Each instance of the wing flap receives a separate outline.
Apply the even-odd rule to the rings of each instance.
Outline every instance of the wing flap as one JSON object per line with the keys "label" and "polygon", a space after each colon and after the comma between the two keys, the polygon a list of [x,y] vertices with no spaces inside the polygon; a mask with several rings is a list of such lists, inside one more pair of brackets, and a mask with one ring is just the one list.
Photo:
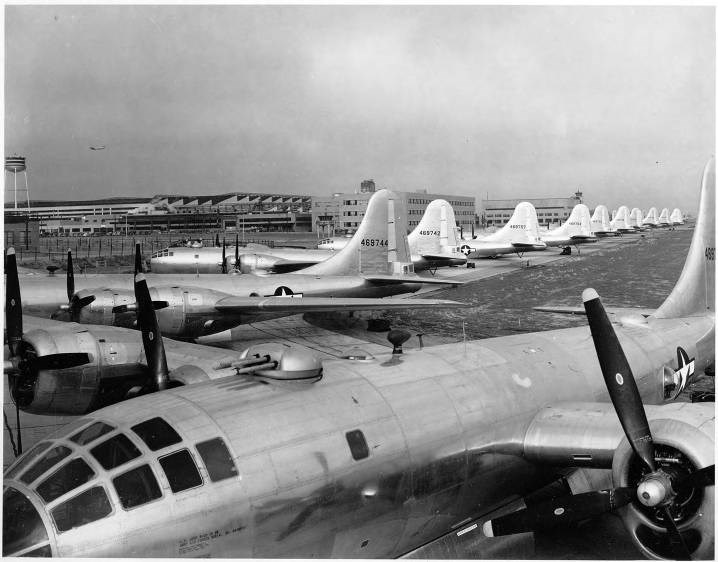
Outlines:
{"label": "wing flap", "polygon": [[[644,317],[648,317],[652,315],[656,309],[644,308],[631,308],[609,307],[605,307],[608,314],[616,316],[625,316],[638,314]],[[585,315],[585,311],[584,307],[545,306],[539,306],[532,309],[539,312],[546,312],[559,314],[578,315]]]}
{"label": "wing flap", "polygon": [[362,278],[372,283],[379,285],[386,285],[408,283],[442,284],[453,285],[462,285],[464,282],[445,278],[437,277],[432,278],[406,275],[366,275]]}
{"label": "wing flap", "polygon": [[449,300],[431,299],[392,299],[370,298],[340,298],[318,297],[227,297],[217,302],[214,308],[223,313],[278,312],[300,313],[345,310],[373,310],[440,307],[445,308],[453,308],[467,306],[463,303]]}

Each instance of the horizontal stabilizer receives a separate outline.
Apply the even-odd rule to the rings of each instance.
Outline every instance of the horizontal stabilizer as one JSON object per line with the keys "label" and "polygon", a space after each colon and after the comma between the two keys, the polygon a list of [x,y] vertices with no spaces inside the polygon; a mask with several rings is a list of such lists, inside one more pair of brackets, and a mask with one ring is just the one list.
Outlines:
{"label": "horizontal stabilizer", "polygon": [[248,313],[261,311],[266,312],[283,312],[298,313],[343,310],[370,310],[445,307],[457,308],[467,305],[455,301],[434,299],[398,299],[364,298],[293,297],[227,297],[217,302],[214,308],[223,313]]}
{"label": "horizontal stabilizer", "polygon": [[437,277],[428,277],[392,275],[376,275],[366,276],[366,275],[362,277],[368,281],[377,285],[386,285],[406,283],[444,284],[451,285],[461,285],[465,282]]}
{"label": "horizontal stabilizer", "polygon": [[[631,308],[609,307],[605,307],[606,312],[609,314],[621,316],[637,314],[647,317],[651,316],[655,311],[657,309],[641,308]],[[579,315],[585,315],[585,307],[572,307],[550,306],[539,306],[532,309],[539,312],[547,312],[560,314]]]}

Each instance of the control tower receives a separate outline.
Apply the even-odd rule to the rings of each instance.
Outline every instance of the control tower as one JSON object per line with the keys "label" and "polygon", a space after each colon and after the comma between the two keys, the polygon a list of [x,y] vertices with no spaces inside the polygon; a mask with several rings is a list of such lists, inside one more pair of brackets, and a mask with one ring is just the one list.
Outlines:
{"label": "control tower", "polygon": [[[14,209],[18,210],[18,191],[25,193],[26,205],[29,214],[30,206],[29,190],[27,176],[26,157],[14,155],[6,157],[5,162],[5,168],[6,180],[8,173],[12,174],[13,178],[14,204]],[[17,174],[22,173],[24,177],[24,188],[22,185],[18,189]],[[6,187],[8,185],[6,181]]]}

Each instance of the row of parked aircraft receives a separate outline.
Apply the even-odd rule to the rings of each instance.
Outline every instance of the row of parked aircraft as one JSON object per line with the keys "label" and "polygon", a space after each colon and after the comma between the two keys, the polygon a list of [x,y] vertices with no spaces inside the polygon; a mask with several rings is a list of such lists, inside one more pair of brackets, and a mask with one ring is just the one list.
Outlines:
{"label": "row of parked aircraft", "polygon": [[[641,209],[635,208],[630,211],[624,206],[613,212],[613,218],[609,220],[607,207],[599,204],[591,215],[587,205],[579,204],[574,207],[569,217],[560,227],[550,230],[540,228],[534,206],[529,202],[519,202],[507,224],[494,233],[481,235],[464,233],[457,227],[452,206],[444,200],[438,198],[429,204],[420,222],[408,236],[409,253],[415,271],[434,270],[439,267],[463,265],[468,258],[495,257],[500,255],[544,250],[549,247],[569,248],[575,245],[595,242],[601,237],[644,231],[649,228],[670,227],[684,223],[681,212],[677,207],[668,219],[668,209],[664,209],[658,218],[656,208],[651,208],[644,219]],[[316,249],[286,248],[271,248],[265,245],[251,243],[241,247],[236,240],[234,247],[168,248],[152,254],[150,266],[153,273],[258,273],[286,273],[304,269],[329,259],[348,245],[353,238],[342,237],[322,240]]]}
{"label": "row of parked aircraft", "polygon": [[[714,405],[672,401],[697,374],[715,369],[715,165],[712,160],[704,171],[697,222],[682,275],[668,298],[654,311],[609,318],[595,290],[583,291],[588,326],[400,351],[409,334],[397,329],[388,334],[395,350],[373,356],[355,349],[336,359],[323,359],[308,349],[281,342],[252,346],[242,353],[163,338],[163,312],[184,311],[186,317],[169,316],[180,325],[207,324],[219,310],[245,314],[315,299],[342,301],[414,290],[423,282],[445,282],[415,275],[410,253],[434,259],[434,252],[410,249],[390,192],[377,192],[355,237],[336,255],[299,272],[264,275],[149,275],[66,278],[19,279],[13,249],[6,256],[6,318],[8,349],[4,366],[17,411],[82,416],[22,454],[3,475],[3,556],[310,558],[466,557],[477,553],[496,558],[524,557],[534,531],[560,528],[617,509],[637,549],[650,558],[714,558]],[[94,303],[104,300],[116,302],[109,315],[134,314],[138,329],[77,323]],[[72,323],[47,319],[59,305]],[[337,298],[317,297],[323,290],[340,292]]]}

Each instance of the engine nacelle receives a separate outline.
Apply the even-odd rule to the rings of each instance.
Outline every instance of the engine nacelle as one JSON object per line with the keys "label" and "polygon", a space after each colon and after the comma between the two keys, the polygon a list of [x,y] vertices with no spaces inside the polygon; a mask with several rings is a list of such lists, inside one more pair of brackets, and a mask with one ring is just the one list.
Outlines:
{"label": "engine nacelle", "polygon": [[26,359],[59,353],[87,353],[90,358],[90,363],[76,367],[61,369],[46,369],[34,370],[29,367],[23,368],[10,385],[12,398],[21,410],[43,415],[81,415],[107,405],[123,400],[132,388],[143,386],[148,383],[147,368],[143,361],[142,341],[134,333],[120,334],[103,334],[103,329],[99,328],[93,332],[53,328],[32,330],[24,334],[21,356]]}
{"label": "engine nacelle", "polygon": [[273,256],[262,254],[252,253],[254,254],[243,254],[239,256],[239,270],[243,273],[250,273],[259,270],[271,270],[280,259]]}
{"label": "engine nacelle", "polygon": [[[651,420],[651,429],[656,449],[657,465],[667,472],[680,474],[693,471],[714,464],[714,419],[706,420],[696,416],[695,420],[659,419]],[[714,553],[715,511],[714,486],[680,491],[674,501],[672,508],[676,523],[691,553],[692,559],[714,559]],[[662,512],[660,508],[645,506],[636,501],[619,510],[625,525],[632,539],[644,555],[656,559],[670,559],[672,555],[667,533],[661,524]],[[612,468],[614,486],[634,486],[641,475],[642,462],[636,457],[625,437],[615,451]]]}
{"label": "engine nacelle", "polygon": [[[214,305],[219,300],[230,295],[225,293],[199,287],[162,286],[149,288],[151,298],[155,304],[156,313],[159,327],[164,336],[179,338],[193,338],[216,333],[236,326],[241,323],[241,317],[237,315],[230,315],[217,311]],[[83,324],[107,325],[128,328],[136,328],[136,312],[134,292],[129,290],[104,288],[93,290],[87,289],[82,292],[95,297],[92,302],[81,308],[76,320]]]}

